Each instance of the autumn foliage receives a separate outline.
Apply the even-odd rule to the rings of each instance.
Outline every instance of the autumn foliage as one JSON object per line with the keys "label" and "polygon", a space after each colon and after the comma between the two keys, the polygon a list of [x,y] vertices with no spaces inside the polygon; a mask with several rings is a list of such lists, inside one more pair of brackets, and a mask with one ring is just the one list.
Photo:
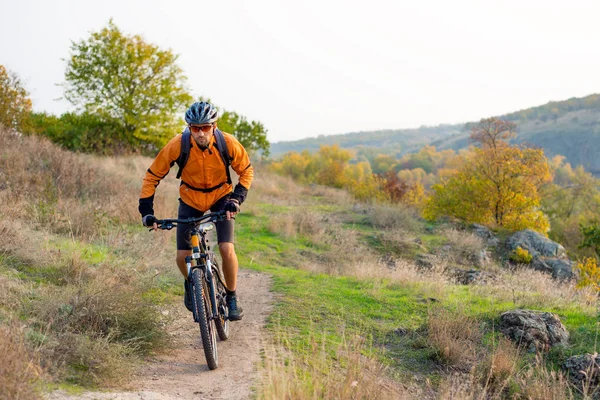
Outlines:
{"label": "autumn foliage", "polygon": [[0,125],[20,131],[26,122],[31,111],[32,103],[27,92],[18,76],[14,73],[10,72],[2,65],[0,65]]}
{"label": "autumn foliage", "polygon": [[335,146],[322,146],[315,155],[305,151],[301,153],[293,152],[285,154],[281,160],[272,164],[272,169],[283,175],[290,176],[301,183],[314,183],[327,186],[346,189],[359,199],[368,201],[373,200],[383,200],[386,194],[380,190],[380,180],[374,175],[368,162],[349,163],[353,156],[350,152]]}
{"label": "autumn foliage", "polygon": [[472,130],[471,139],[480,146],[474,148],[456,174],[432,187],[433,192],[426,205],[424,213],[427,218],[432,219],[447,215],[468,222],[474,222],[496,227],[503,227],[513,231],[529,228],[544,233],[549,229],[549,220],[540,209],[540,187],[551,180],[550,168],[542,149],[535,149],[509,143],[509,139],[514,137],[516,126],[509,122],[492,118],[484,120]]}

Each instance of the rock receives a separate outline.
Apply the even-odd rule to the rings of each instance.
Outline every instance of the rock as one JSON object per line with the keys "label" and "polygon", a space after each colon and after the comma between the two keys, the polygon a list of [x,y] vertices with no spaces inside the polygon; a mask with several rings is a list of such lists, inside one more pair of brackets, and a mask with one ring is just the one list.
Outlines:
{"label": "rock", "polygon": [[454,268],[448,272],[456,281],[456,282],[461,284],[466,285],[477,283],[483,284],[494,280],[495,276],[488,272],[475,269],[465,270],[458,268]]}
{"label": "rock", "polygon": [[396,270],[397,268],[397,263],[395,259],[389,254],[385,254],[380,258],[380,262],[384,264],[388,269],[392,270]]}
{"label": "rock", "polygon": [[520,247],[526,250],[535,258],[540,256],[544,257],[561,258],[566,258],[566,252],[563,246],[547,238],[541,234],[530,229],[525,229],[514,234],[508,238],[506,244],[509,251],[513,251]]}
{"label": "rock", "polygon": [[574,270],[575,262],[566,259],[548,258],[538,257],[533,259],[532,263],[530,265],[533,269],[549,273],[556,279],[569,279],[574,277]]}
{"label": "rock", "polygon": [[409,332],[409,330],[405,328],[401,327],[398,328],[394,330],[394,334],[398,335],[399,336],[404,336],[408,334]]}
{"label": "rock", "polygon": [[588,392],[596,392],[596,388],[600,382],[600,357],[597,353],[593,354],[576,355],[569,358],[563,363],[563,368],[568,370],[570,380],[578,386],[581,390],[585,384],[588,388]]}
{"label": "rock", "polygon": [[533,269],[551,274],[554,279],[570,279],[575,277],[573,268],[575,263],[567,258],[566,252],[563,246],[530,229],[521,231],[517,232],[507,239],[506,243],[506,247],[509,252],[513,252],[519,247],[528,251],[534,257],[529,265]]}
{"label": "rock", "polygon": [[503,313],[500,318],[500,328],[501,332],[517,344],[530,352],[543,351],[548,351],[551,347],[559,345],[565,346],[568,344],[569,334],[557,315],[552,313],[529,310],[523,310],[519,309]]}
{"label": "rock", "polygon": [[484,249],[480,250],[482,251],[477,252],[473,255],[474,257],[474,261],[476,266],[480,268],[489,265],[491,261],[488,251]]}
{"label": "rock", "polygon": [[418,254],[416,257],[415,262],[417,266],[428,269],[433,269],[438,261],[437,257],[433,255],[429,254]]}
{"label": "rock", "polygon": [[487,244],[487,246],[498,247],[499,241],[490,229],[482,225],[473,223],[470,227],[474,234],[483,239]]}

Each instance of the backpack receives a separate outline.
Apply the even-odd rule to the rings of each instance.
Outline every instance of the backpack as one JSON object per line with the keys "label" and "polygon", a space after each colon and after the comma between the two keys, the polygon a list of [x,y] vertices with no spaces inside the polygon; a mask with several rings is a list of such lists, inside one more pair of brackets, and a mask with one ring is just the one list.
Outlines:
{"label": "backpack", "polygon": [[[191,134],[189,128],[186,128],[182,134],[180,155],[176,162],[179,168],[176,178],[180,180],[183,169],[188,161],[191,146],[190,138]],[[232,184],[229,168],[231,160],[223,133],[219,129],[215,129],[214,133],[216,146],[225,165],[227,176],[227,183]]]}

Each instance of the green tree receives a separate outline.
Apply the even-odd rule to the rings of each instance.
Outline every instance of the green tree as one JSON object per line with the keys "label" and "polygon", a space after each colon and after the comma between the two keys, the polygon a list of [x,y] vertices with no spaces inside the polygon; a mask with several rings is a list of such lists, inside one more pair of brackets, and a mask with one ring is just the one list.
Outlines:
{"label": "green tree", "polygon": [[181,68],[176,64],[177,56],[170,50],[161,50],[155,45],[147,43],[138,35],[130,36],[123,34],[114,23],[110,20],[107,26],[98,32],[93,32],[90,37],[76,43],[72,42],[70,56],[67,61],[64,86],[66,99],[86,112],[105,118],[118,120],[129,136],[130,134],[138,144],[148,144],[159,147],[168,141],[180,127],[181,123],[177,113],[182,112],[192,100],[184,85],[186,79]]}
{"label": "green tree", "polygon": [[0,124],[13,129],[21,131],[26,123],[28,116],[31,111],[32,104],[29,95],[18,76],[14,72],[10,72],[2,65],[0,65]]}
{"label": "green tree", "polygon": [[255,121],[248,122],[247,118],[234,112],[224,111],[219,118],[218,125],[220,130],[233,134],[248,152],[261,151],[264,157],[268,157],[270,153],[270,144],[267,138],[267,131],[262,123]]}

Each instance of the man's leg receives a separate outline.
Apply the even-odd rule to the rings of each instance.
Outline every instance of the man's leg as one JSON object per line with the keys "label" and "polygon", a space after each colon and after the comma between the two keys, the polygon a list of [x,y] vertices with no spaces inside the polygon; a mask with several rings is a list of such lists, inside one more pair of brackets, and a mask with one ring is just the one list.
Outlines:
{"label": "man's leg", "polygon": [[[187,280],[187,267],[185,261],[186,256],[191,255],[191,247],[189,243],[189,231],[191,226],[184,224],[177,224],[177,248],[176,263],[181,273],[185,279],[184,282],[184,288],[185,292],[184,297],[184,304],[190,312],[193,308],[192,299],[189,282]],[[178,214],[178,218],[183,219],[202,216],[203,212],[195,209],[187,205],[180,200]]]}
{"label": "man's leg", "polygon": [[227,299],[226,299],[229,312],[229,319],[233,321],[241,320],[243,316],[243,310],[238,301],[236,293],[237,284],[238,262],[233,243],[229,242],[221,242],[219,245],[219,250],[221,255],[222,261],[223,272],[225,276],[225,280],[227,285]]}
{"label": "man's leg", "polygon": [[225,280],[227,284],[227,289],[232,292],[235,292],[237,285],[238,261],[235,251],[233,243],[223,242],[219,244],[219,250],[221,255],[223,271],[225,276]]}
{"label": "man's leg", "polygon": [[191,250],[177,250],[176,263],[181,273],[184,277],[186,280],[187,278],[187,267],[185,261],[186,257],[191,255]]}

